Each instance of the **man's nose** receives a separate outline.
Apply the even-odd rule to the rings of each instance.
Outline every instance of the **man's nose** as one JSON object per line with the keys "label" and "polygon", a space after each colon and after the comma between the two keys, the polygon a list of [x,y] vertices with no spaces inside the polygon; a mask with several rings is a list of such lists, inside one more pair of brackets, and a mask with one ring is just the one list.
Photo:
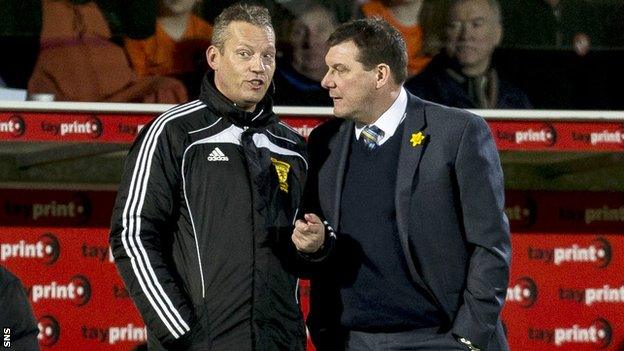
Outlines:
{"label": "man's nose", "polygon": [[459,38],[462,39],[466,39],[470,37],[472,31],[468,28],[470,27],[466,25],[463,25],[459,34]]}
{"label": "man's nose", "polygon": [[335,83],[333,81],[330,76],[330,72],[328,71],[323,78],[321,82],[321,86],[326,89],[329,89],[335,87]]}
{"label": "man's nose", "polygon": [[461,21],[453,21],[450,25],[451,30],[455,37],[459,38],[460,39],[464,39],[468,37],[471,31],[469,23]]}
{"label": "man's nose", "polygon": [[473,37],[475,33],[475,27],[472,23],[464,22],[461,27],[460,34],[459,32],[459,37],[462,39],[467,39]]}
{"label": "man's nose", "polygon": [[250,70],[254,72],[264,72],[265,70],[265,64],[261,55],[258,55],[252,59]]}

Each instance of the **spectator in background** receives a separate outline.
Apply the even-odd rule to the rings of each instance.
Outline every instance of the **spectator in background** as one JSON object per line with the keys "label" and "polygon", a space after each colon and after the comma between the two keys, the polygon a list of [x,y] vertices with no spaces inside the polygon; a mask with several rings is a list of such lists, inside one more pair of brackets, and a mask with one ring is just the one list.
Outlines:
{"label": "spectator in background", "polygon": [[38,340],[37,338],[39,331],[36,320],[24,288],[18,278],[4,267],[0,266],[0,306],[0,328],[6,336],[5,327],[10,330],[9,346],[3,343],[4,349],[30,351],[35,350],[39,350]]}
{"label": "spectator in background", "polygon": [[[359,6],[362,1],[360,0],[317,0],[321,5],[331,10],[340,24],[348,21],[352,19],[356,16],[359,11]],[[294,2],[294,0],[289,1]]]}
{"label": "spectator in background", "polygon": [[[74,101],[139,102],[172,103],[186,101],[187,93],[182,83],[174,79],[155,76],[137,78],[122,47],[114,42],[114,28],[118,26],[121,16],[130,16],[124,11],[141,10],[141,4],[150,4],[145,0],[129,0],[116,12],[110,12],[111,1],[71,0],[42,0],[42,24],[39,57],[28,85],[29,93],[42,93],[55,94],[55,100]],[[149,18],[149,8],[146,8],[142,18],[140,14],[135,14],[135,20],[127,26],[137,26],[143,21]]]}
{"label": "spectator in background", "polygon": [[295,20],[290,35],[290,51],[282,61],[278,63],[274,79],[276,90],[274,96],[274,104],[281,105],[326,106],[330,106],[332,102],[327,92],[320,83],[327,70],[324,59],[328,48],[326,41],[337,26],[337,22],[333,14],[327,8],[313,3],[303,11]]}
{"label": "spectator in background", "polygon": [[35,19],[41,18],[41,7],[37,0],[0,0],[0,45],[5,51],[0,57],[0,75],[4,81],[7,87],[23,89],[26,89],[30,75],[31,75],[36,61],[39,49],[39,33],[41,29],[41,23]]}
{"label": "spectator in background", "polygon": [[125,40],[125,46],[134,69],[138,76],[160,75],[178,78],[183,81],[188,90],[198,86],[206,68],[204,56],[206,48],[210,45],[210,39],[212,35],[212,26],[204,20],[193,14],[193,9],[200,0],[160,0],[158,6],[158,15],[155,34],[145,39],[139,40],[129,38]]}
{"label": "spectator in background", "polygon": [[422,73],[410,79],[405,85],[407,89],[421,98],[449,106],[465,108],[511,108],[518,109],[531,107],[528,97],[521,91],[498,77],[497,70],[492,67],[492,56],[495,49],[500,44],[503,33],[500,6],[497,0],[454,0],[449,8],[445,50],[436,56]]}
{"label": "spectator in background", "polygon": [[366,1],[359,0],[309,0],[305,1],[295,0],[278,0],[279,4],[285,9],[294,13],[300,13],[306,9],[311,3],[320,5],[328,9],[339,23],[344,23],[359,15],[361,18],[360,5]]}
{"label": "spectator in background", "polygon": [[578,54],[585,55],[591,46],[602,46],[605,42],[605,35],[598,11],[598,5],[584,0],[506,0],[502,2],[505,21],[505,39],[502,46],[512,48],[549,49],[574,49]]}
{"label": "spectator in background", "polygon": [[361,12],[366,17],[381,17],[398,30],[402,34],[406,41],[408,57],[408,75],[413,75],[419,73],[431,61],[431,55],[423,50],[424,46],[424,29],[422,25],[422,20],[421,13],[426,3],[440,0],[425,1],[427,0],[371,0],[361,6]]}
{"label": "spectator in background", "polygon": [[202,4],[201,8],[202,17],[211,23],[214,23],[215,18],[226,8],[234,4],[239,3],[243,3],[254,4],[262,6],[268,9],[272,16],[276,5],[276,1],[272,0],[204,0]]}

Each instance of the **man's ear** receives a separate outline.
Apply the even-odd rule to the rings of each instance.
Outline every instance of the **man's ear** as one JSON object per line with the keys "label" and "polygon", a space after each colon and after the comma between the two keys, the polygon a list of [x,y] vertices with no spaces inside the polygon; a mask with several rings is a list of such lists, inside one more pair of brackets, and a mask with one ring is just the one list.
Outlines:
{"label": "man's ear", "polygon": [[218,48],[212,45],[206,50],[206,56],[207,62],[211,69],[215,71],[218,69],[219,63],[220,62],[221,54]]}
{"label": "man's ear", "polygon": [[383,63],[376,65],[376,88],[378,89],[386,85],[392,77],[391,76],[391,72],[390,68],[387,64]]}
{"label": "man's ear", "polygon": [[498,47],[501,43],[504,35],[503,32],[503,27],[501,23],[496,23],[494,28],[495,34],[495,47]]}

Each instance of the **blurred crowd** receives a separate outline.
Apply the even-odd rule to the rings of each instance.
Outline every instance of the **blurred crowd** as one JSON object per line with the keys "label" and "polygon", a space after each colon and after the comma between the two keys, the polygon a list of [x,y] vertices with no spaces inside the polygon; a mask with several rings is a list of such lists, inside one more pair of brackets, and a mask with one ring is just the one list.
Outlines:
{"label": "blurred crowd", "polygon": [[[276,105],[329,106],[331,101],[320,83],[326,71],[324,56],[327,49],[325,41],[339,24],[354,18],[378,16],[383,18],[402,33],[407,43],[409,76],[406,87],[421,98],[452,106],[472,108],[624,109],[624,94],[618,83],[624,79],[623,59],[624,55],[624,2],[620,0],[262,0],[253,2],[266,6],[273,16],[279,50],[273,99]],[[197,96],[201,80],[207,69],[205,50],[210,44],[213,20],[221,10],[236,1],[192,0],[0,0],[0,87],[26,90],[30,97],[45,94],[58,101],[181,103]]]}

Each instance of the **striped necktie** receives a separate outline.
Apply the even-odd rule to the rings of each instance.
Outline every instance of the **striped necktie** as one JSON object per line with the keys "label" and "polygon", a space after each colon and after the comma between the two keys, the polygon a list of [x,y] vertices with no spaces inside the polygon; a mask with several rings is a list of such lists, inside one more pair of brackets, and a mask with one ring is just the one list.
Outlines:
{"label": "striped necktie", "polygon": [[365,127],[361,132],[360,136],[360,140],[368,150],[374,150],[378,145],[378,141],[383,137],[384,133],[381,129],[373,125]]}

